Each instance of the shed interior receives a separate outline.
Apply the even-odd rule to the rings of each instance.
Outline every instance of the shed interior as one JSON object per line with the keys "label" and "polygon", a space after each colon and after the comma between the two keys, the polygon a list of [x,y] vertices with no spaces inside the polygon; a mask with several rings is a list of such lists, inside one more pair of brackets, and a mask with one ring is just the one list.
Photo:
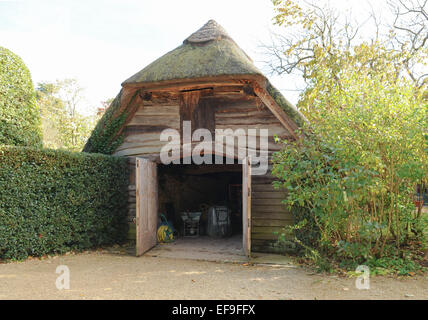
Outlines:
{"label": "shed interior", "polygon": [[[214,159],[212,164],[206,164],[198,165],[193,163],[187,164],[180,164],[158,165],[159,201],[159,213],[164,214],[168,221],[176,231],[176,238],[193,238],[196,240],[201,237],[206,237],[205,241],[210,238],[221,238],[236,237],[242,234],[242,165],[235,160],[233,164],[226,164],[225,158],[222,164],[214,164]],[[230,223],[229,233],[213,236],[208,229],[210,228],[209,209],[214,206],[227,207],[229,212]],[[185,230],[185,224],[182,218],[184,212],[201,212],[198,230]]]}

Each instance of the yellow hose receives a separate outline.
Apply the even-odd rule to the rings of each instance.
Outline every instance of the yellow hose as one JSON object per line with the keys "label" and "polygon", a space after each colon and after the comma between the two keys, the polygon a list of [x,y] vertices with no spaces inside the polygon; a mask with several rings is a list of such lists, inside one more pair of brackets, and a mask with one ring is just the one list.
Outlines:
{"label": "yellow hose", "polygon": [[173,240],[173,233],[169,226],[167,225],[162,225],[158,228],[157,235],[157,239],[159,243],[163,243],[172,242]]}

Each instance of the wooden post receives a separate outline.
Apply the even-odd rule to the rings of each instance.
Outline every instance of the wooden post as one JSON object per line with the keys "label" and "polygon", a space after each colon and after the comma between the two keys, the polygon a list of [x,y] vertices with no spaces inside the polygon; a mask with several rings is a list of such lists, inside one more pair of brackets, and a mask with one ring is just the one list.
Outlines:
{"label": "wooden post", "polygon": [[242,182],[242,199],[243,203],[242,207],[243,229],[243,249],[245,254],[249,259],[251,256],[251,161],[250,157],[246,157],[243,162],[243,168],[242,173],[243,171]]}
{"label": "wooden post", "polygon": [[157,167],[156,163],[143,158],[137,158],[136,161],[136,255],[140,256],[155,246],[157,241],[156,232],[157,234],[158,198]]}

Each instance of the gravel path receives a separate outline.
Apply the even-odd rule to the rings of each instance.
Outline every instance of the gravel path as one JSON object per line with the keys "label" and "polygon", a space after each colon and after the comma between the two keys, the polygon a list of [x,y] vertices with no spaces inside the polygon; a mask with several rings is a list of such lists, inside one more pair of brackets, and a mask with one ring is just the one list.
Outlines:
{"label": "gravel path", "polygon": [[[371,278],[371,290],[359,290],[355,288],[355,279],[334,276],[313,274],[302,268],[293,266],[279,267],[209,262],[153,257],[137,257],[100,252],[90,252],[48,258],[41,260],[29,260],[17,263],[0,264],[0,299],[428,299],[428,276],[398,279],[379,277]],[[58,275],[55,271],[58,265],[67,265],[70,271],[70,290],[57,290],[55,284]]]}

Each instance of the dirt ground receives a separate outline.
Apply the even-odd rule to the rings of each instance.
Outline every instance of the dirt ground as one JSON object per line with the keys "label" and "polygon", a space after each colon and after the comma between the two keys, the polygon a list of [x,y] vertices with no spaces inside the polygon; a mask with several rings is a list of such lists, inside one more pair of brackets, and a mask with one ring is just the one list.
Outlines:
{"label": "dirt ground", "polygon": [[[428,276],[420,276],[400,279],[381,277],[370,278],[370,290],[358,290],[355,286],[355,278],[344,278],[336,276],[315,274],[295,265],[280,266],[262,265],[248,265],[241,263],[225,263],[145,256],[137,258],[130,255],[118,254],[106,251],[97,251],[46,258],[42,260],[32,260],[4,264],[0,264],[0,299],[285,299],[428,299]],[[55,285],[58,275],[55,268],[60,265],[66,265],[70,271],[70,290],[58,290]]]}

